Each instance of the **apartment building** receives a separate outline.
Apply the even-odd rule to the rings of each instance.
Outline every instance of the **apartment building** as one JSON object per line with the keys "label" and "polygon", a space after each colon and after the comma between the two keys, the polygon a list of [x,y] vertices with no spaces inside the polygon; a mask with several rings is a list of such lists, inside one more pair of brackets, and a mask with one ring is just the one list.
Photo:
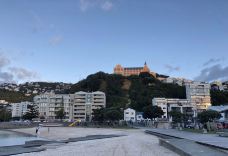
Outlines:
{"label": "apartment building", "polygon": [[20,103],[11,103],[12,115],[13,119],[14,117],[18,117],[21,118],[28,110],[28,106],[33,104],[30,102],[22,102]]}
{"label": "apartment building", "polygon": [[84,92],[80,91],[70,95],[71,101],[73,108],[73,118],[74,120],[85,121],[91,121],[92,119],[92,114],[95,109],[99,109],[106,106],[106,98],[105,93],[99,91],[95,92],[90,92],[92,93],[86,92]]}
{"label": "apartment building", "polygon": [[186,86],[186,94],[188,101],[189,99],[194,108],[196,108],[198,112],[202,112],[203,110],[207,110],[211,105],[210,88],[210,84],[206,83],[198,82],[195,82],[191,83],[187,83]]}
{"label": "apartment building", "polygon": [[164,113],[162,117],[163,118],[170,118],[169,113],[171,111],[178,111],[184,114],[188,114],[193,116],[194,118],[196,115],[196,109],[191,105],[190,100],[186,99],[182,99],[166,98],[156,98],[152,99],[152,104],[153,106],[157,106],[161,108]]}
{"label": "apartment building", "polygon": [[136,111],[133,109],[129,108],[125,110],[124,111],[124,121],[128,121],[135,122],[136,120]]}
{"label": "apartment building", "polygon": [[63,109],[65,114],[65,119],[72,120],[72,108],[71,104],[70,95],[66,94],[58,94],[50,93],[46,93],[44,94],[38,95],[34,97],[34,104],[38,106],[39,114],[40,116],[44,116],[46,120],[53,120],[57,119],[56,114],[56,112],[60,110],[61,109]]}

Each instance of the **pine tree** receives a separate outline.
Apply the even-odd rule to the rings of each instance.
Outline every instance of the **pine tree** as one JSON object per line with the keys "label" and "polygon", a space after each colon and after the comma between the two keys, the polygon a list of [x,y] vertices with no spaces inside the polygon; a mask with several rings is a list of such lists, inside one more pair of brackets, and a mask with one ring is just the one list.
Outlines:
{"label": "pine tree", "polygon": [[28,111],[23,115],[23,119],[26,120],[33,120],[31,119],[36,118],[40,115],[39,114],[37,107],[33,105],[29,105],[28,107]]}

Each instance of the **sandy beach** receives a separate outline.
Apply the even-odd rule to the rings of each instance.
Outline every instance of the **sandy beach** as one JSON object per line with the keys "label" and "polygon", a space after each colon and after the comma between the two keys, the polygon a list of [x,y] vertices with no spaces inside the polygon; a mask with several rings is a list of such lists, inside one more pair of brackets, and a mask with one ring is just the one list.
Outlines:
{"label": "sandy beach", "polygon": [[[46,145],[47,150],[41,152],[35,153],[22,154],[17,156],[78,156],[122,156],[164,156],[162,155],[169,156],[178,156],[175,153],[159,145],[158,138],[151,135],[145,134],[143,130],[139,129],[114,129],[92,128],[82,128],[54,127],[50,128],[49,133],[47,128],[40,128],[40,132],[39,136],[48,139],[55,140],[59,140],[66,139],[74,137],[81,137],[89,135],[108,134],[116,134],[127,135],[121,137],[105,139],[97,140],[93,140],[64,144],[60,144]],[[26,129],[18,129],[14,131],[27,133],[31,134],[35,134],[35,128],[30,128]]]}

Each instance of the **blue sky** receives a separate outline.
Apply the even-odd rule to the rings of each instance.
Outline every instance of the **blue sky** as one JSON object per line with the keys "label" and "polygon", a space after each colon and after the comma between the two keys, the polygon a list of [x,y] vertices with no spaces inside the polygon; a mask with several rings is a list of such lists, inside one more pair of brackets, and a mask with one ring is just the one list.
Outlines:
{"label": "blue sky", "polygon": [[74,83],[90,74],[100,71],[112,73],[114,65],[121,64],[124,66],[142,66],[146,60],[151,70],[161,74],[165,74],[176,77],[182,77],[204,81],[210,81],[219,79],[224,80],[228,80],[228,64],[227,60],[228,48],[228,0],[175,0],[38,0],[0,0],[0,81],[15,81],[19,82],[30,81],[57,81],[70,82]]}

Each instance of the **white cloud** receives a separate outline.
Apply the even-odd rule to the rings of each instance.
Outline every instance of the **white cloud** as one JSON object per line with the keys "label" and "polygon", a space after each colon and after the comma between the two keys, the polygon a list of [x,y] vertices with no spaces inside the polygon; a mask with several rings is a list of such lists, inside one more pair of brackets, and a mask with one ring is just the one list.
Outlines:
{"label": "white cloud", "polygon": [[45,27],[45,25],[43,21],[39,15],[35,12],[33,11],[28,12],[31,14],[32,20],[33,24],[32,22],[33,26],[32,31],[35,33],[42,31]]}
{"label": "white cloud", "polygon": [[14,78],[13,74],[12,74],[8,72],[4,72],[0,71],[0,82],[13,82],[13,78]]}
{"label": "white cloud", "polygon": [[11,66],[11,62],[9,58],[4,55],[4,54],[0,52],[0,83],[9,82],[23,81],[27,81],[39,79],[39,77],[37,73],[21,67],[13,67]]}
{"label": "white cloud", "polygon": [[109,1],[105,1],[101,6],[102,9],[106,11],[108,11],[112,9],[113,7],[113,3]]}
{"label": "white cloud", "polygon": [[49,41],[50,45],[54,46],[59,44],[63,41],[63,37],[58,35],[59,36],[56,36],[52,37]]}
{"label": "white cloud", "polygon": [[17,79],[23,80],[27,80],[31,79],[38,78],[38,76],[36,72],[30,71],[26,69],[22,68],[15,67],[11,67],[10,66],[9,71],[11,71],[11,73],[17,77]]}
{"label": "white cloud", "polygon": [[167,68],[169,72],[178,71],[180,70],[180,67],[176,66],[178,67],[171,66],[173,65],[166,64],[165,66],[166,70]]}
{"label": "white cloud", "polygon": [[0,53],[0,69],[5,66],[9,64],[10,64],[10,60],[1,52]]}
{"label": "white cloud", "polygon": [[213,65],[213,66],[202,69],[200,74],[195,78],[195,80],[200,81],[205,81],[207,82],[215,80],[228,80],[228,66],[223,67],[219,64],[215,64],[217,65]]}
{"label": "white cloud", "polygon": [[94,6],[95,3],[93,1],[89,0],[80,0],[80,7],[81,11],[85,11],[90,8]]}
{"label": "white cloud", "polygon": [[220,62],[224,60],[224,58],[212,58],[210,59],[206,62],[202,65],[205,66],[206,66]]}
{"label": "white cloud", "polygon": [[99,8],[105,11],[109,11],[112,10],[113,6],[114,6],[112,1],[110,0],[80,0],[80,10],[84,12],[90,9],[95,8]]}

